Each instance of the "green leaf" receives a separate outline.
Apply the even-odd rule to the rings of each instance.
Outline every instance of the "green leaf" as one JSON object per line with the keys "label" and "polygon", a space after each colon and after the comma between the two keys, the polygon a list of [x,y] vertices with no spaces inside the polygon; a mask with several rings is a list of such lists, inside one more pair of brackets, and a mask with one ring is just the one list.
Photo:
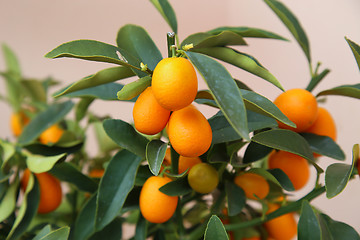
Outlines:
{"label": "green leaf", "polygon": [[359,158],[359,145],[357,144],[353,146],[353,158],[352,163],[351,165],[340,163],[335,163],[328,166],[325,172],[325,179],[326,195],[328,199],[332,198],[336,196],[343,191],[347,184],[349,180],[355,164]]}
{"label": "green leaf", "polygon": [[167,195],[172,196],[182,196],[188,194],[192,192],[192,189],[188,183],[187,177],[185,176],[186,177],[181,177],[166,184],[160,188],[159,189],[161,192]]}
{"label": "green leaf", "polygon": [[168,23],[171,28],[173,32],[177,33],[178,28],[177,23],[176,15],[174,10],[170,4],[167,0],[150,0],[163,17],[167,23]]}
{"label": "green leaf", "polygon": [[182,47],[188,44],[193,44],[193,49],[203,48],[222,47],[230,45],[247,45],[245,41],[242,36],[231,31],[223,31],[217,34],[213,34],[201,32],[202,33],[196,33],[188,37],[181,43],[181,47]]}
{"label": "green leaf", "polygon": [[6,44],[4,43],[3,42],[2,47],[3,53],[6,66],[6,72],[12,73],[13,74],[17,77],[20,78],[21,76],[21,70],[19,62],[17,57],[13,50]]}
{"label": "green leaf", "polygon": [[47,94],[42,82],[38,80],[33,79],[30,79],[26,80],[22,80],[21,82],[22,88],[21,90],[25,93],[35,102],[44,102],[44,104],[47,100]]}
{"label": "green leaf", "polygon": [[32,240],[40,240],[45,236],[51,232],[51,227],[49,223],[48,225],[47,225],[40,230],[37,234]]}
{"label": "green leaf", "polygon": [[96,61],[101,62],[112,63],[129,67],[134,69],[134,66],[130,65],[125,61],[121,60],[118,55],[119,49],[115,46],[105,43],[93,40],[74,40],[76,41],[71,41],[60,45],[51,51],[46,54],[45,57],[50,58],[59,58],[63,57],[76,58],[85,60]]}
{"label": "green leaf", "polygon": [[247,124],[247,118],[244,104],[241,93],[236,84],[231,76],[223,66],[216,61],[204,55],[196,53],[190,52],[186,52],[187,55],[191,61],[199,71],[205,80],[216,102],[231,125],[240,136],[249,141],[249,132]]}
{"label": "green leaf", "polygon": [[207,225],[205,232],[204,240],[228,240],[229,238],[226,231],[224,226],[221,221],[216,215],[212,215]]}
{"label": "green leaf", "polygon": [[23,130],[22,134],[19,136],[18,141],[19,144],[24,145],[28,144],[35,140],[41,133],[51,126],[62,120],[65,115],[68,114],[74,105],[74,103],[70,101],[60,103],[56,103],[50,106],[42,112],[36,115],[31,121]]}
{"label": "green leaf", "polygon": [[19,179],[17,178],[11,183],[10,187],[6,190],[4,197],[0,198],[1,199],[0,204],[0,222],[2,222],[6,219],[14,212],[16,205],[18,191],[19,183]]}
{"label": "green leaf", "polygon": [[145,158],[146,154],[146,147],[149,141],[147,138],[137,133],[133,126],[128,123],[121,120],[108,119],[103,122],[103,126],[105,131],[110,138],[117,144],[123,148],[128,150],[134,153],[143,158]]}
{"label": "green leaf", "polygon": [[321,238],[321,231],[319,222],[316,215],[311,206],[307,200],[303,200],[302,203],[301,213],[298,224],[298,239],[301,240],[312,240],[316,239],[320,240]]}
{"label": "green leaf", "polygon": [[97,142],[99,149],[102,153],[108,153],[116,149],[120,149],[120,148],[106,133],[104,129],[103,125],[101,121],[96,121],[92,123],[95,131],[95,134]]}
{"label": "green leaf", "polygon": [[305,54],[307,58],[309,63],[311,62],[310,50],[309,43],[308,39],[303,29],[295,15],[282,3],[276,0],[264,0],[267,5],[268,5],[284,24],[292,34],[302,49]]}
{"label": "green leaf", "polygon": [[340,146],[329,137],[325,136],[322,136],[310,133],[301,133],[301,134],[306,140],[309,144],[313,152],[339,160],[345,160],[345,155]]}
{"label": "green leaf", "polygon": [[323,237],[322,239],[328,239],[335,240],[340,239],[359,240],[360,238],[359,234],[357,233],[355,229],[345,223],[333,220],[328,215],[321,213],[319,216]]}
{"label": "green leaf", "polygon": [[[139,60],[138,65],[134,65],[139,67],[141,62],[147,65],[150,70],[154,70],[155,67],[160,60],[162,60],[162,56],[161,53],[151,38],[148,34],[142,27],[131,24],[127,24],[120,29],[118,33],[116,41],[119,48],[124,50],[131,55]],[[127,54],[121,51],[121,52],[127,59]],[[132,63],[129,58],[128,61]]]}
{"label": "green leaf", "polygon": [[117,94],[117,98],[120,100],[129,100],[134,98],[144,91],[145,89],[151,85],[151,78],[150,76],[146,76],[130,83],[125,85]]}
{"label": "green leaf", "polygon": [[130,68],[126,67],[111,67],[113,68],[108,68],[100,71],[94,74],[84,78],[58,91],[54,94],[52,95],[55,97],[59,97],[69,93],[74,92],[81,90],[90,88],[116,81],[134,76],[133,72]]}
{"label": "green leaf", "polygon": [[95,233],[88,239],[90,240],[95,240],[114,239],[122,239],[122,220],[119,218],[115,218],[114,220],[103,229],[102,230]]}
{"label": "green leaf", "polygon": [[197,52],[205,54],[225,62],[231,64],[257,76],[260,77],[269,82],[283,91],[284,90],[279,81],[265,68],[253,57],[249,55],[230,48],[224,47],[214,47],[212,48],[193,49]]}
{"label": "green leaf", "polygon": [[135,234],[134,238],[136,239],[134,240],[141,240],[146,239],[147,235],[147,233],[148,221],[140,214],[138,215],[140,215],[138,220],[136,224]]}
{"label": "green leaf", "polygon": [[134,186],[137,170],[141,161],[141,158],[126,150],[120,150],[111,160],[108,165],[102,178],[101,179],[97,199],[97,205],[95,227],[97,231],[103,229],[107,225],[119,214],[127,196]]}
{"label": "green leaf", "polygon": [[346,37],[345,38],[345,39],[350,47],[356,60],[357,64],[359,68],[360,71],[360,46],[356,43],[352,41]]}
{"label": "green leaf", "polygon": [[250,142],[245,151],[243,158],[243,163],[248,164],[246,163],[251,163],[262,159],[268,155],[273,149],[263,145],[259,144],[255,142]]}
{"label": "green leaf", "polygon": [[79,170],[71,163],[66,162],[62,162],[62,163],[54,165],[54,166],[50,171],[50,173],[62,181],[68,182],[73,184],[74,185],[80,190],[87,192],[94,192],[97,190],[98,186],[96,182],[89,177],[85,175]]}
{"label": "green leaf", "polygon": [[92,97],[83,97],[77,104],[75,110],[75,118],[77,122],[79,122],[85,117],[88,112],[88,110],[90,106],[93,102],[96,99]]}
{"label": "green leaf", "polygon": [[2,152],[1,151],[2,157],[2,162],[3,166],[7,163],[10,158],[15,154],[16,150],[14,145],[1,139],[0,140],[0,145]]}
{"label": "green leaf", "polygon": [[226,181],[225,185],[225,189],[227,197],[228,211],[228,215],[230,216],[234,216],[239,214],[245,206],[246,201],[246,197],[244,192],[243,189],[242,189],[232,182],[228,181]]}
{"label": "green leaf", "polygon": [[146,158],[149,164],[149,167],[152,173],[156,176],[159,174],[162,163],[165,157],[166,150],[167,148],[167,144],[160,140],[152,140],[147,144],[146,149]]}
{"label": "green leaf", "polygon": [[82,148],[83,144],[83,142],[77,143],[79,142],[74,142],[74,145],[70,145],[65,147],[56,145],[57,146],[49,146],[37,143],[26,145],[25,148],[33,154],[37,154],[45,156],[52,156],[61,154],[65,153],[70,154],[77,152]]}
{"label": "green leaf", "polygon": [[5,80],[6,86],[6,97],[1,97],[4,99],[8,102],[14,112],[16,112],[20,110],[22,101],[23,99],[23,95],[21,91],[21,88],[20,77],[16,77],[15,74],[9,73],[11,72],[6,72],[4,73],[0,72],[0,76],[3,76]]}
{"label": "green leaf", "polygon": [[39,173],[46,172],[52,169],[55,164],[60,161],[64,161],[66,157],[66,155],[64,152],[63,154],[52,156],[45,157],[40,155],[28,155],[26,159],[26,163],[31,172],[35,173]]}
{"label": "green leaf", "polygon": [[261,168],[251,168],[248,172],[254,173],[258,174],[262,176],[266,179],[269,180],[279,186],[288,191],[293,191],[295,190],[292,183],[286,174],[280,169],[268,169],[268,170]]}
{"label": "green leaf", "polygon": [[65,226],[51,232],[42,238],[40,239],[43,240],[67,240],[70,232],[70,227],[66,226]]}
{"label": "green leaf", "polygon": [[257,28],[245,27],[236,27],[222,26],[224,27],[220,27],[207,31],[207,33],[215,34],[215,35],[220,33],[224,31],[230,31],[240,35],[243,37],[260,38],[266,38],[282,40],[288,41],[287,39],[277,34],[261,29]]}
{"label": "green leaf", "polygon": [[360,84],[357,84],[353,85],[344,85],[333,88],[332,89],[324,90],[320,92],[316,95],[316,97],[330,95],[334,95],[351,97],[353,98],[360,99]]}
{"label": "green leaf", "polygon": [[311,78],[311,80],[306,88],[306,90],[308,90],[310,92],[319,84],[330,71],[329,69],[327,69],[323,70],[320,74],[317,74]]}

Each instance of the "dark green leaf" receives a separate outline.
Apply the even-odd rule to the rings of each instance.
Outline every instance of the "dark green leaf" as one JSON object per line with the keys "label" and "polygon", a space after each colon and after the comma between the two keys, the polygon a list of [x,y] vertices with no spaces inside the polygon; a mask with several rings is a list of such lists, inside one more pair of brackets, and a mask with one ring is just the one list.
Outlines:
{"label": "dark green leaf", "polygon": [[68,182],[73,184],[74,185],[80,190],[88,192],[95,192],[97,189],[98,185],[89,177],[85,175],[72,164],[67,162],[62,162],[64,163],[56,164],[49,172],[62,181]]}
{"label": "dark green leaf", "polygon": [[249,55],[235,50],[230,48],[224,47],[213,47],[215,48],[210,48],[194,49],[194,51],[205,54],[209,56],[213,57],[225,62],[233,65],[251,73],[271,83],[280,89],[284,91],[284,90],[279,81],[265,68],[253,57]]}
{"label": "dark green leaf", "polygon": [[243,163],[248,164],[246,163],[251,163],[262,159],[268,155],[273,149],[263,145],[259,144],[255,142],[250,142],[245,151],[243,158]]}
{"label": "dark green leaf", "polygon": [[160,140],[152,140],[147,144],[146,149],[146,158],[149,164],[149,167],[152,173],[156,176],[158,175],[163,161],[164,160],[167,147],[167,144]]}
{"label": "dark green leaf", "polygon": [[333,158],[339,160],[345,160],[345,155],[340,146],[329,137],[325,136],[315,135],[317,134],[305,133],[301,133],[301,134],[306,140],[309,144],[311,149],[316,153]]}
{"label": "dark green leaf", "polygon": [[172,7],[168,1],[169,0],[150,0],[160,13],[171,28],[173,32],[177,33],[177,27],[178,29],[176,15]]}
{"label": "dark green leaf", "polygon": [[[332,240],[343,239],[359,240],[360,238],[359,234],[358,234],[354,228],[342,222],[336,221],[332,219],[328,216],[325,214],[321,214],[320,213],[319,218],[321,224],[323,237],[322,239],[328,239]],[[324,232],[325,234],[326,237],[324,237]]]}
{"label": "dark green leaf", "polygon": [[132,99],[137,96],[141,93],[148,87],[151,85],[151,78],[150,76],[146,76],[130,83],[125,85],[117,94],[117,98],[120,100],[128,100]]}
{"label": "dark green leaf", "polygon": [[103,122],[104,129],[110,138],[117,144],[123,148],[128,150],[134,153],[143,158],[145,158],[146,154],[146,147],[149,141],[148,139],[141,135],[137,133],[133,126],[128,123],[121,120],[108,119]]}
{"label": "dark green leaf", "polygon": [[69,93],[74,92],[81,90],[90,88],[105,84],[130,77],[135,75],[134,74],[133,72],[130,68],[126,67],[111,67],[113,68],[108,68],[100,71],[94,74],[84,78],[60,90],[54,94],[54,97],[59,97]]}
{"label": "dark green leaf", "polygon": [[65,226],[51,232],[42,238],[40,239],[43,240],[67,240],[69,235],[70,229],[70,227],[66,226]]}
{"label": "dark green leaf", "polygon": [[[117,100],[117,92],[121,90],[124,86],[124,85],[116,83],[109,83],[105,84],[94,87],[81,90],[67,94],[63,95],[64,96],[72,98],[85,98],[83,97],[95,98],[103,100],[111,101],[112,100]],[[135,100],[130,100],[133,101]]]}
{"label": "dark green leaf", "polygon": [[147,229],[148,221],[140,214],[138,221],[136,225],[135,234],[134,238],[136,239],[134,240],[141,240],[146,239],[147,235]]}
{"label": "dark green leaf", "polygon": [[327,167],[325,174],[325,178],[326,194],[327,198],[332,198],[336,196],[343,191],[347,184],[349,180],[355,164],[359,158],[359,146],[357,143],[353,148],[353,158],[352,163],[351,165],[340,163],[334,163]]}
{"label": "dark green leaf", "polygon": [[90,240],[95,240],[114,239],[122,239],[122,221],[120,218],[116,218],[102,230],[95,233],[88,239]]}
{"label": "dark green leaf", "polygon": [[269,180],[279,186],[288,191],[293,191],[295,190],[293,186],[293,185],[288,177],[282,170],[278,169],[268,169],[268,170],[261,168],[251,168],[248,172],[254,173],[258,174],[262,176],[266,179]]}
{"label": "dark green leaf", "polygon": [[188,183],[187,177],[180,177],[182,178],[177,178],[177,179],[170,182],[161,187],[159,190],[165,194],[171,196],[180,196],[185,195],[192,192],[192,189]]}
{"label": "dark green leaf", "polygon": [[70,154],[78,151],[82,148],[83,144],[83,142],[79,142],[81,143],[76,143],[75,145],[66,147],[56,146],[49,146],[41,144],[36,143],[24,146],[29,151],[34,154],[40,154],[44,156],[51,156],[58,155],[64,153]]}
{"label": "dark green leaf", "polygon": [[182,47],[188,44],[193,44],[193,49],[203,48],[222,47],[230,45],[246,45],[246,43],[242,36],[231,31],[223,31],[215,35],[208,33],[198,33],[191,35],[184,40],[181,44]]}
{"label": "dark green leaf", "polygon": [[135,184],[137,186],[142,186],[149,177],[153,176],[153,175],[150,170],[148,166],[146,165],[141,165],[138,170],[136,177]]}
{"label": "dark green leaf", "polygon": [[216,61],[204,55],[196,53],[191,52],[187,52],[187,55],[203,77],[209,88],[216,102],[231,125],[240,136],[249,141],[249,132],[247,124],[247,118],[244,104],[240,90],[237,88],[236,84],[231,76],[223,66]]}
{"label": "dark green leaf", "polygon": [[346,37],[345,38],[345,39],[350,47],[356,60],[357,64],[359,68],[360,71],[360,46]]}
{"label": "dark green leaf", "polygon": [[316,97],[330,95],[334,95],[351,97],[353,98],[360,99],[360,84],[357,84],[353,85],[344,85],[340,86],[330,89],[319,92]]}
{"label": "dark green leaf", "polygon": [[89,97],[85,97],[81,99],[76,106],[75,111],[75,115],[76,121],[80,122],[86,115],[91,104],[95,99],[96,98]]}
{"label": "dark green leaf", "polygon": [[301,47],[307,58],[310,64],[311,61],[310,50],[308,39],[303,29],[295,15],[282,3],[276,0],[264,0],[265,2],[274,12],[285,25],[292,34],[298,43]]}
{"label": "dark green leaf", "polygon": [[134,186],[137,170],[141,161],[140,157],[126,150],[121,150],[110,161],[100,182],[97,200],[97,206],[95,226],[96,230],[101,230],[112,221],[119,214],[127,196]]}
{"label": "dark green leaf", "polygon": [[301,213],[298,224],[298,239],[301,240],[320,240],[321,238],[321,231],[319,222],[316,215],[311,206],[307,200],[303,200],[302,203]]}
{"label": "dark green leaf", "polygon": [[210,219],[207,225],[205,232],[204,240],[228,240],[229,238],[225,229],[224,226],[219,218],[215,215],[213,215]]}
{"label": "dark green leaf", "polygon": [[30,143],[36,139],[41,133],[51,126],[62,120],[65,115],[70,112],[70,111],[74,105],[74,103],[70,101],[60,103],[56,103],[50,106],[42,112],[36,115],[31,121],[24,129],[18,140],[19,144],[25,145]]}
{"label": "dark green leaf", "polygon": [[262,38],[268,38],[273,39],[284,40],[289,41],[283,37],[279,35],[262,29],[246,27],[231,27],[226,26],[222,27],[219,27],[211,30],[206,33],[217,34],[218,34],[224,31],[230,31],[240,35],[243,37]]}
{"label": "dark green leaf", "polygon": [[244,192],[242,189],[232,182],[227,181],[225,184],[225,189],[227,197],[228,209],[228,214],[229,216],[233,216],[237,215],[241,212],[245,205],[246,201],[246,197]]}
{"label": "dark green leaf", "polygon": [[324,78],[330,71],[329,69],[327,69],[323,70],[320,74],[316,74],[316,75],[312,77],[310,82],[306,88],[306,90],[310,91],[311,92]]}

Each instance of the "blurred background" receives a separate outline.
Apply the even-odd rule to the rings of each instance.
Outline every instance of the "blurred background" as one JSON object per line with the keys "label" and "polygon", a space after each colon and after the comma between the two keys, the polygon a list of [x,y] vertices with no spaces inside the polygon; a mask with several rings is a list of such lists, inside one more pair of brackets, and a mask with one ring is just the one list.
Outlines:
{"label": "blurred background", "polygon": [[[92,39],[116,45],[116,35],[120,27],[128,23],[140,25],[146,29],[165,57],[167,53],[166,44],[166,33],[171,30],[149,0],[117,0],[98,1],[78,0],[61,0],[48,1],[44,0],[10,1],[0,0],[0,43],[5,43],[11,47],[19,58],[24,77],[43,78],[50,76],[61,82],[58,89],[111,65],[73,59],[58,59],[52,60],[44,58],[45,54],[62,43],[80,39]],[[235,0],[213,1],[169,0],[177,15],[179,37],[180,41],[192,33],[205,31],[221,26],[244,26],[260,28],[274,32],[289,39],[289,42],[275,40],[247,39],[248,45],[236,48],[255,57],[279,80],[285,89],[306,87],[310,79],[309,67],[305,56],[290,33],[266,4],[259,0]],[[296,15],[308,36],[313,63],[322,62],[320,70],[328,68],[332,71],[314,90],[314,94],[320,91],[344,84],[357,84],[360,80],[360,74],[353,55],[344,37],[360,44],[360,0],[345,0],[341,1],[331,0],[305,0],[299,1],[283,0],[284,4]],[[327,108],[334,118],[338,129],[338,142],[347,156],[346,163],[351,163],[352,145],[360,143],[359,100],[336,96],[329,96],[323,106]],[[314,201],[315,206],[329,214],[333,219],[346,222],[360,232],[360,220],[358,206],[360,199],[360,180],[358,176],[351,182],[341,194],[330,200],[323,196]],[[280,92],[278,88],[261,79],[234,67],[225,65],[234,77],[243,81],[257,92],[273,101]],[[109,115],[114,118],[131,121],[132,103],[127,103],[98,101],[89,108],[99,115]],[[9,128],[10,107],[0,101],[1,116],[0,121],[0,138],[14,139]],[[335,161],[324,157],[320,161],[320,165],[324,168]],[[200,107],[207,117],[213,114],[213,110],[206,107]],[[0,95],[5,94],[4,81],[0,80]],[[0,62],[0,71],[4,70],[4,62],[1,53]],[[207,88],[200,76],[199,89]],[[305,189],[298,192],[295,196],[303,196],[307,191]],[[311,180],[309,187],[315,182]],[[90,152],[92,142],[90,138]]]}

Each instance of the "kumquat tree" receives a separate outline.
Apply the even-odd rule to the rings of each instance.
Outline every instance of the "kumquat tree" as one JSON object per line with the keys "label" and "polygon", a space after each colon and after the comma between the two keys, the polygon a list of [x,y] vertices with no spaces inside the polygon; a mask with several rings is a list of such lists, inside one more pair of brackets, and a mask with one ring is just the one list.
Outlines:
{"label": "kumquat tree", "polygon": [[[47,59],[74,58],[113,65],[55,91],[50,91],[61,83],[51,78],[43,79],[26,78],[22,75],[16,51],[3,43],[2,52],[6,65],[1,74],[7,94],[0,99],[6,101],[14,113],[9,118],[15,141],[0,138],[0,240],[39,239],[45,240],[124,239],[124,228],[133,227],[132,239],[238,240],[261,239],[287,240],[294,239],[306,240],[329,239],[358,240],[360,236],[353,226],[333,218],[313,205],[311,201],[322,195],[330,199],[341,193],[349,181],[357,178],[360,168],[358,143],[354,143],[352,151],[344,151],[337,143],[337,128],[333,117],[327,109],[324,99],[335,95],[360,99],[360,85],[342,84],[315,92],[316,86],[325,79],[330,70],[313,63],[307,35],[293,12],[279,0],[267,0],[263,1],[282,22],[305,55],[310,68],[309,82],[305,88],[284,89],[276,77],[253,56],[234,48],[240,45],[245,52],[248,38],[277,41],[289,40],[271,31],[249,27],[221,27],[184,37],[178,35],[176,14],[167,0],[150,0],[169,25],[170,32],[163,34],[167,39],[167,56],[162,56],[158,47],[143,27],[131,24],[123,25],[117,33],[116,46],[95,40],[76,40],[64,43],[45,54]],[[230,74],[226,67],[230,65],[248,72],[282,92],[274,101],[270,100]],[[97,101],[126,101],[132,108],[133,121],[128,122],[92,112],[90,106]],[[88,155],[85,147],[88,127],[93,127],[100,153],[93,157]],[[345,37],[344,41],[360,69],[360,45]],[[295,199],[292,195],[309,183],[314,178],[311,189],[303,196]],[[324,156],[340,161],[323,168],[318,159]],[[216,111],[209,119],[201,112],[202,106]],[[198,81],[205,81],[207,88],[198,90]],[[348,158],[350,164],[340,162]]]}

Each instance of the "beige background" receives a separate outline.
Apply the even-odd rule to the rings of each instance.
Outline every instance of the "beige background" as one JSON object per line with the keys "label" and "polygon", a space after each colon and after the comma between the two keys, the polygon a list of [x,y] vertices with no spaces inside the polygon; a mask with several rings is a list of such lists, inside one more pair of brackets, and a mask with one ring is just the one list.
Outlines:
{"label": "beige background", "polygon": [[[44,78],[51,75],[62,82],[62,87],[81,78],[112,65],[71,59],[48,60],[42,56],[63,42],[80,39],[94,39],[115,45],[117,30],[125,24],[131,23],[143,26],[158,45],[165,57],[166,53],[166,33],[170,29],[149,1],[131,0],[116,1],[112,0],[101,1],[77,0],[58,0],[48,1],[44,0],[10,1],[0,0],[0,42],[5,42],[15,51],[20,60],[24,75],[28,77]],[[180,40],[192,33],[209,30],[219,26],[246,26],[262,28],[279,34],[292,40],[288,42],[270,40],[248,39],[249,46],[237,48],[254,56],[275,75],[285,88],[305,87],[309,79],[309,72],[305,56],[288,31],[263,1],[245,0],[208,1],[172,0],[171,2],[177,14]],[[299,1],[283,0],[299,19],[309,38],[313,62],[321,61],[323,68],[330,68],[332,71],[325,80],[316,88],[314,92],[344,84],[354,84],[360,81],[359,70],[344,37],[345,36],[360,44],[360,0],[345,0],[341,1],[331,0],[307,0]],[[359,138],[360,129],[358,108],[359,100],[342,97],[330,96],[324,106],[333,114],[338,127],[338,142],[347,155],[346,163],[351,163],[351,151],[353,144],[360,143]],[[360,187],[359,177],[355,178],[340,195],[330,200],[323,196],[313,202],[318,208],[323,210],[336,220],[347,222],[360,232],[360,219],[359,215]],[[245,82],[255,90],[272,100],[281,92],[265,81],[233,67],[227,66],[230,72],[237,78]],[[115,102],[99,102],[92,105],[91,110],[103,115],[109,114],[113,117],[131,121],[131,104]],[[10,107],[0,102],[1,115],[0,122],[0,137],[13,139],[8,127],[10,112]],[[325,158],[319,162],[324,168],[335,161]],[[214,112],[205,107],[200,108],[209,116]],[[0,84],[0,95],[5,93],[3,80]],[[0,70],[4,69],[3,59],[0,57]],[[302,190],[296,196],[303,196],[307,190]],[[205,84],[200,80],[199,88],[205,88]],[[313,181],[307,186],[312,188]]]}

